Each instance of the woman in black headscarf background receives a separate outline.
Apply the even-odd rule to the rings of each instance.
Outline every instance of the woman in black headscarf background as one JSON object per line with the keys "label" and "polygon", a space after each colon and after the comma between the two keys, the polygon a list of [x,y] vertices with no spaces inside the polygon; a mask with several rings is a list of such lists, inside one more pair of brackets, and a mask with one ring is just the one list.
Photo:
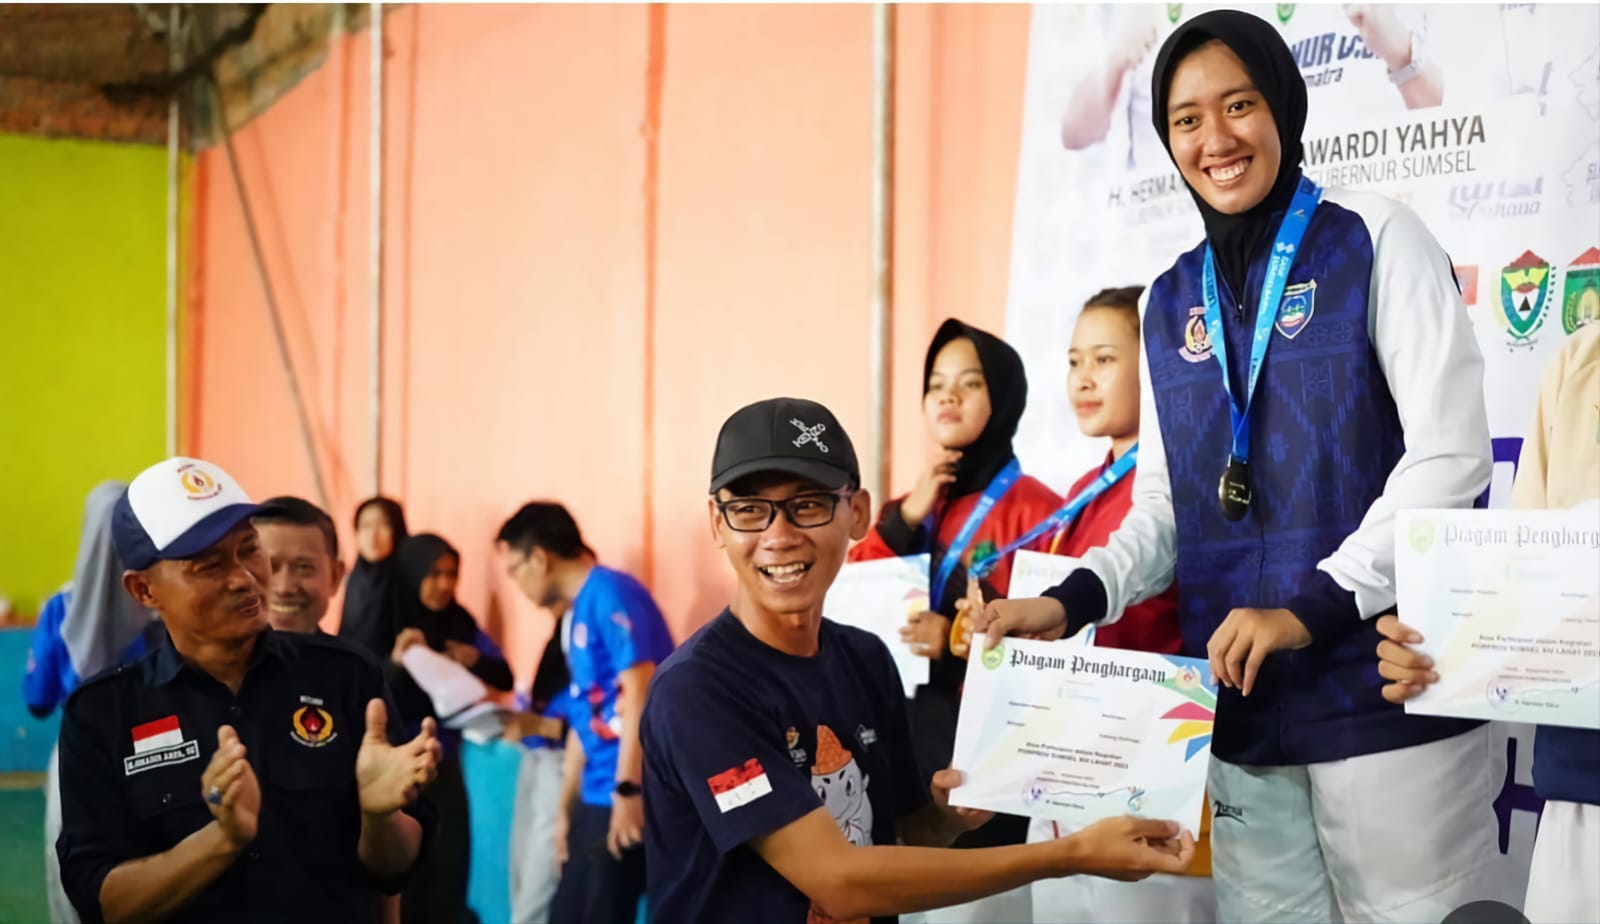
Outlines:
{"label": "woman in black headscarf background", "polygon": [[[850,562],[930,553],[930,585],[937,582],[947,556],[955,556],[928,612],[915,615],[902,633],[903,643],[931,660],[928,683],[918,688],[909,709],[913,745],[924,780],[950,764],[965,661],[949,652],[949,636],[958,601],[968,592],[968,564],[995,554],[1055,511],[1062,500],[1042,482],[1019,472],[1012,443],[1027,401],[1027,384],[1021,356],[999,337],[952,318],[937,328],[924,361],[922,409],[928,436],[936,449],[909,494],[885,504],[872,531],[848,553]],[[999,815],[988,824],[959,838],[956,846],[981,846],[1025,842],[1027,819]],[[1027,888],[972,904],[975,919],[1010,920],[1026,912]],[[1004,595],[1009,585],[1011,561],[1008,554],[982,580],[985,598]],[[987,491],[998,497],[962,548],[952,548]],[[1035,543],[1041,551],[1048,545],[1048,535]],[[930,912],[929,921],[941,920],[938,912]]]}
{"label": "woman in black headscarf background", "polygon": [[396,500],[376,495],[364,501],[357,507],[354,519],[358,555],[346,581],[341,621],[337,636],[371,653],[381,661],[388,657],[395,641],[400,602],[395,574],[394,551],[408,536],[404,510]]}
{"label": "woman in black headscarf background", "polygon": [[1415,214],[1399,203],[1372,193],[1319,188],[1301,174],[1307,92],[1293,55],[1273,25],[1247,13],[1214,10],[1175,29],[1157,57],[1152,88],[1154,126],[1201,212],[1206,239],[1151,283],[1142,328],[1148,370],[1133,509],[1106,547],[1084,553],[1083,566],[1042,598],[991,603],[979,623],[991,633],[1074,633],[1090,622],[1107,622],[1176,581],[1184,654],[1206,658],[1219,687],[1207,787],[1213,805],[1212,866],[1221,921],[1438,921],[1471,900],[1517,901],[1494,871],[1497,825],[1492,808],[1503,773],[1487,728],[1477,722],[1408,714],[1381,696],[1375,618],[1395,606],[1395,517],[1400,509],[1471,508],[1487,486],[1492,460],[1483,393],[1483,361],[1447,255]]}
{"label": "woman in black headscarf background", "polygon": [[[475,619],[454,599],[460,564],[460,553],[442,537],[424,532],[400,543],[394,554],[399,604],[398,631],[385,668],[394,698],[407,726],[419,726],[424,717],[437,717],[431,701],[403,666],[402,655],[408,647],[420,644],[456,660],[492,689],[509,692],[514,684],[511,670],[499,648],[479,627]],[[475,920],[466,903],[470,861],[469,805],[460,761],[461,733],[440,723],[438,735],[443,751],[436,780],[424,793],[438,809],[439,825],[435,839],[402,896],[402,921],[450,924]]]}

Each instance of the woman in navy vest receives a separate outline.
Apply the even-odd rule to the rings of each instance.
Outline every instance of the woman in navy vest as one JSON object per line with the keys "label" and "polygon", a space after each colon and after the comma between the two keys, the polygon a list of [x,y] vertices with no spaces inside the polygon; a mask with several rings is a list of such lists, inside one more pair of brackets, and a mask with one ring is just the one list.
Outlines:
{"label": "woman in navy vest", "polygon": [[1132,509],[1106,547],[1085,553],[1083,567],[1039,599],[993,602],[978,621],[993,645],[1005,633],[1072,633],[1091,623],[1107,624],[1176,581],[1185,654],[1209,658],[1220,690],[1208,790],[1213,803],[1212,849],[1220,921],[1438,921],[1469,900],[1514,898],[1485,870],[1496,854],[1495,798],[1502,774],[1482,723],[1407,715],[1383,697],[1372,654],[1380,640],[1374,618],[1394,608],[1394,515],[1411,507],[1471,507],[1487,486],[1493,462],[1483,397],[1483,363],[1446,254],[1414,214],[1398,202],[1370,193],[1319,189],[1300,172],[1307,91],[1292,55],[1274,26],[1249,14],[1217,10],[1177,28],[1160,51],[1153,77],[1154,125],[1201,212],[1206,238],[1156,279],[1146,294],[1140,451]]}

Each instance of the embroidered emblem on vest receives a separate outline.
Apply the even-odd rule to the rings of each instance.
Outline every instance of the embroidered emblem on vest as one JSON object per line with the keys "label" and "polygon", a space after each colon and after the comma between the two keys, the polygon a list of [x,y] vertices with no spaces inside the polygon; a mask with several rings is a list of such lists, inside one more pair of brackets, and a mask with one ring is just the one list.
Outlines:
{"label": "embroidered emblem on vest", "polygon": [[1316,283],[1314,280],[1306,283],[1286,287],[1275,328],[1284,337],[1292,340],[1302,331],[1312,318],[1315,310],[1315,300]]}
{"label": "embroidered emblem on vest", "polygon": [[1212,354],[1212,347],[1206,325],[1204,306],[1191,307],[1184,329],[1184,346],[1179,349],[1180,355],[1189,362],[1201,362],[1210,359]]}

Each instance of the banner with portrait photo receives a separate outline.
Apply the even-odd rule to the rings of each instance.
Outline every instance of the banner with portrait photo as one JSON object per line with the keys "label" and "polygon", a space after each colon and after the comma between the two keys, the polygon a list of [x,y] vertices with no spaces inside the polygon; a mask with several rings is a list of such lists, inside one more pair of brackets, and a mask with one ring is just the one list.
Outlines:
{"label": "banner with portrait photo", "polygon": [[[1496,462],[1488,503],[1504,506],[1544,365],[1573,329],[1600,318],[1600,17],[1591,5],[1501,4],[1472,5],[1250,4],[1236,6],[1276,24],[1292,48],[1309,88],[1304,170],[1323,186],[1368,189],[1403,201],[1418,213],[1450,256],[1486,362],[1485,392]],[[1061,491],[1104,460],[1105,443],[1081,437],[1066,393],[1067,351],[1080,305],[1101,288],[1148,284],[1202,238],[1201,218],[1151,123],[1151,74],[1156,52],[1175,26],[1218,4],[1035,5],[1032,19],[1005,334],[1022,355],[1033,387],[1016,443],[1025,469]],[[1506,874],[1522,889],[1539,805],[1531,790],[1531,729],[1511,728],[1507,746],[1515,767],[1497,804]]]}

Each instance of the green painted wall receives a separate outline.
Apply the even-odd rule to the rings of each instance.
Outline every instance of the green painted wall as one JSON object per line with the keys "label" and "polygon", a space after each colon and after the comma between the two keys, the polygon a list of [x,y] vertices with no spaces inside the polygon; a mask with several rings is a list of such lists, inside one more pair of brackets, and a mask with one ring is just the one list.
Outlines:
{"label": "green painted wall", "polygon": [[46,597],[72,576],[85,495],[97,483],[108,478],[129,479],[162,456],[164,440],[166,154],[162,148],[0,135],[0,592],[23,618],[30,618]]}

